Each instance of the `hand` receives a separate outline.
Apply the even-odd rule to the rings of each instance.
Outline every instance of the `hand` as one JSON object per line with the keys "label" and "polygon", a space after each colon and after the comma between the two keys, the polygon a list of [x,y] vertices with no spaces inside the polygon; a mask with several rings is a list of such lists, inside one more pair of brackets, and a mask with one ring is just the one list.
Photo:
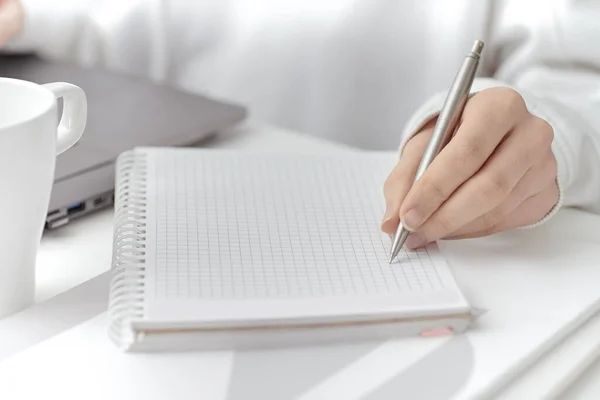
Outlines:
{"label": "hand", "polygon": [[381,230],[393,236],[401,219],[411,232],[405,244],[408,249],[418,248],[440,239],[474,238],[528,225],[541,220],[559,200],[557,180],[557,162],[551,149],[554,133],[552,127],[545,121],[529,113],[521,96],[512,89],[500,87],[484,90],[471,97],[466,104],[460,125],[455,135],[430,165],[418,181],[413,184],[415,174],[432,132],[435,121],[431,121],[427,126],[408,141],[397,164],[385,182],[384,191],[387,207]]}
{"label": "hand", "polygon": [[24,24],[24,11],[19,0],[0,0],[0,46],[4,45],[9,40],[21,32]]}

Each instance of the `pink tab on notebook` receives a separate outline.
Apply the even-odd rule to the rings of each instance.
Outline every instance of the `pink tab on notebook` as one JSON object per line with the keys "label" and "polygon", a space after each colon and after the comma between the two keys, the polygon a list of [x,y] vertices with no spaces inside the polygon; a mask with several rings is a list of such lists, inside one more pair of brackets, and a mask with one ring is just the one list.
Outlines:
{"label": "pink tab on notebook", "polygon": [[447,335],[453,334],[453,330],[450,328],[437,328],[433,329],[427,330],[421,332],[420,335],[424,337],[433,337]]}

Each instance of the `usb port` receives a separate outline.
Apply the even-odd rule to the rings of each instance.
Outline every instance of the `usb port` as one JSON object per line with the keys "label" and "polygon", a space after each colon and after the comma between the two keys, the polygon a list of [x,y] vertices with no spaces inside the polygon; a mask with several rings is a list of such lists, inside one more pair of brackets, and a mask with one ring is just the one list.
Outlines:
{"label": "usb port", "polygon": [[80,212],[84,210],[85,208],[85,203],[83,202],[78,202],[80,203],[75,203],[67,207],[67,212],[68,214],[72,214]]}
{"label": "usb port", "polygon": [[96,198],[93,200],[93,205],[96,206],[102,205],[102,204],[106,202],[108,198],[105,196],[101,196]]}

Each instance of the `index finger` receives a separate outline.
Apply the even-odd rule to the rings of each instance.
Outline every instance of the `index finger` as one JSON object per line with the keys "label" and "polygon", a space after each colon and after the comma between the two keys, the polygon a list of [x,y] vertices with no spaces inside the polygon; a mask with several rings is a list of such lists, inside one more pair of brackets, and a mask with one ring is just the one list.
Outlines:
{"label": "index finger", "polygon": [[431,136],[432,129],[428,128],[414,135],[406,145],[402,154],[394,168],[385,181],[383,191],[386,204],[386,212],[381,225],[381,230],[390,235],[395,233],[400,220],[399,209],[405,197],[409,191],[414,180],[418,166],[423,155],[426,146]]}

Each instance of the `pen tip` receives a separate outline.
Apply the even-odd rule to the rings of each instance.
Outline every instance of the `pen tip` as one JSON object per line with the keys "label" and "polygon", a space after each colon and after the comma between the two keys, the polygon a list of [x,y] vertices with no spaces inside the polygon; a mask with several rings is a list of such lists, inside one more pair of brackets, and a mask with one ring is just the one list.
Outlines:
{"label": "pen tip", "polygon": [[472,50],[471,50],[472,52],[480,55],[483,49],[484,45],[484,44],[482,41],[478,40],[477,39],[474,43]]}

